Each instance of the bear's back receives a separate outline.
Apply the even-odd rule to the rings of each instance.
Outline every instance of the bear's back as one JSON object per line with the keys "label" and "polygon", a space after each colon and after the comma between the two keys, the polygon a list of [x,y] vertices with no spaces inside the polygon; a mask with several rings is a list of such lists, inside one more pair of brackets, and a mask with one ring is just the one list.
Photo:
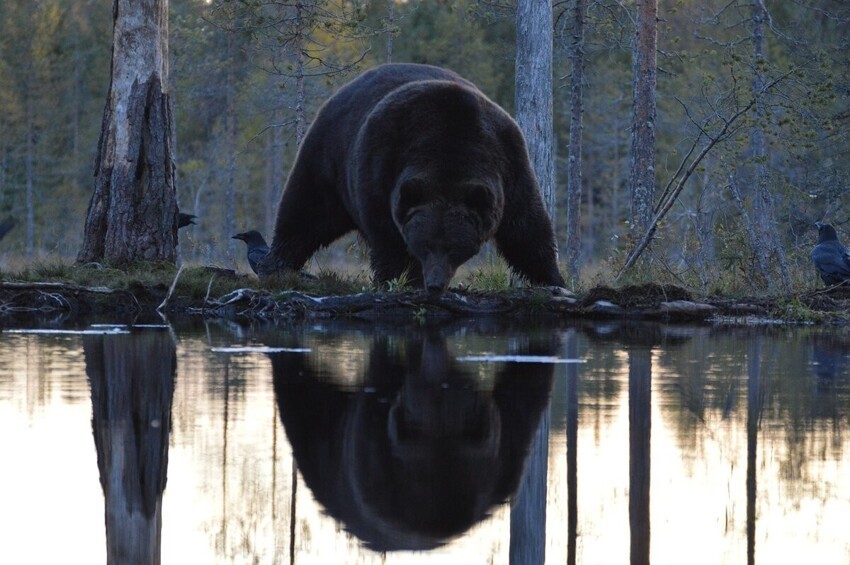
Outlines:
{"label": "bear's back", "polygon": [[475,89],[474,85],[452,71],[428,65],[416,64],[385,64],[367,71],[342,87],[323,104],[301,145],[300,153],[310,155],[310,159],[302,159],[298,164],[312,170],[304,172],[315,178],[324,179],[330,184],[337,184],[344,172],[346,158],[349,154],[360,129],[373,109],[391,92],[410,83],[431,80],[450,81]]}
{"label": "bear's back", "polygon": [[391,92],[409,83],[428,80],[452,81],[473,88],[474,85],[453,72],[446,69],[420,64],[385,64],[369,70],[345,85],[323,104],[308,135],[312,137],[321,137],[325,141],[330,137],[339,137],[341,141],[350,140],[360,127],[370,112]]}

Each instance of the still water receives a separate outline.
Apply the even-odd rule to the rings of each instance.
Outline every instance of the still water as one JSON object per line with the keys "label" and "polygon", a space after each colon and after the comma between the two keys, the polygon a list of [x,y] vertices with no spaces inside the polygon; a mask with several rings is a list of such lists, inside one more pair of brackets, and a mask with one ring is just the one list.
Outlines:
{"label": "still water", "polygon": [[67,333],[33,333],[5,326],[0,340],[0,564],[91,563],[463,563],[716,564],[802,562],[822,564],[850,564],[850,336],[847,330],[804,328],[720,328],[610,323],[552,327],[478,321],[445,325],[321,323],[277,327],[193,322],[161,327],[86,326]]}

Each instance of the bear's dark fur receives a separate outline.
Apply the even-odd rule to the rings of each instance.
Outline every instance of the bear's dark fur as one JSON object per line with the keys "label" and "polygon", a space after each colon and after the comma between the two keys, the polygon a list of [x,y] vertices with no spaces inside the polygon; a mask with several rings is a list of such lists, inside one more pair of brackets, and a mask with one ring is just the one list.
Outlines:
{"label": "bear's dark fur", "polygon": [[324,104],[304,138],[286,184],[279,206],[271,251],[259,267],[261,276],[285,269],[299,269],[319,249],[356,228],[369,244],[371,265],[376,282],[392,281],[407,271],[411,281],[422,282],[431,295],[443,294],[458,266],[474,256],[491,236],[511,268],[534,284],[565,285],[558,270],[554,232],[533,173],[522,134],[513,119],[472,84],[452,71],[426,65],[392,64],[371,69],[343,87]]}

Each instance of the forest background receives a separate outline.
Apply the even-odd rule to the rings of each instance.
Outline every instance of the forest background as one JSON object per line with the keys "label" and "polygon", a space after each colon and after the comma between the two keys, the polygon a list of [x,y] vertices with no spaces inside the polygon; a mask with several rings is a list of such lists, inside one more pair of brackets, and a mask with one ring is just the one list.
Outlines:
{"label": "forest background", "polygon": [[[850,6],[840,0],[724,1],[659,1],[657,33],[656,208],[685,168],[713,140],[659,227],[642,267],[628,275],[634,279],[664,280],[708,292],[735,292],[783,288],[805,289],[819,284],[808,255],[816,237],[815,220],[831,221],[845,237],[850,226],[850,157],[847,138],[850,132]],[[170,93],[174,105],[178,196],[181,210],[198,215],[198,225],[179,232],[184,262],[234,267],[244,261],[244,246],[230,235],[252,228],[271,235],[276,204],[300,136],[321,103],[342,84],[365,69],[387,61],[427,63],[451,68],[476,83],[487,95],[512,113],[514,106],[515,23],[512,3],[481,0],[302,1],[298,2],[171,0],[169,21]],[[0,215],[18,220],[17,228],[0,242],[0,270],[19,257],[29,261],[56,258],[72,260],[79,250],[93,182],[92,171],[108,82],[113,18],[107,2],[91,0],[7,0],[0,5]],[[587,2],[584,37],[582,172],[577,255],[582,285],[612,281],[636,242],[630,200],[630,152],[636,7],[632,1]],[[567,167],[569,160],[572,57],[575,47],[575,0],[554,2],[554,117],[556,140],[556,224],[562,255],[567,246]],[[323,258],[342,261],[362,252],[358,240],[349,237]],[[765,222],[774,233],[777,245],[760,251]]]}

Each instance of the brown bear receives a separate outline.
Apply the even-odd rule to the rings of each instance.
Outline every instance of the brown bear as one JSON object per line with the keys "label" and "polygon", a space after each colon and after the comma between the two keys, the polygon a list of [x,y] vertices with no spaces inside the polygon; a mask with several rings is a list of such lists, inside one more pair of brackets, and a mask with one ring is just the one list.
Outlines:
{"label": "brown bear", "polygon": [[478,253],[483,243],[491,238],[511,268],[534,284],[561,286],[565,284],[558,270],[554,232],[533,173],[522,133],[513,119],[472,84],[454,72],[437,67],[414,64],[388,64],[371,69],[344,86],[323,105],[302,142],[280,200],[271,250],[259,267],[261,277],[285,269],[298,270],[317,251],[351,230],[358,230],[369,245],[371,266],[376,282],[383,283],[407,274],[410,280],[422,284],[433,297],[443,294],[458,267]]}

